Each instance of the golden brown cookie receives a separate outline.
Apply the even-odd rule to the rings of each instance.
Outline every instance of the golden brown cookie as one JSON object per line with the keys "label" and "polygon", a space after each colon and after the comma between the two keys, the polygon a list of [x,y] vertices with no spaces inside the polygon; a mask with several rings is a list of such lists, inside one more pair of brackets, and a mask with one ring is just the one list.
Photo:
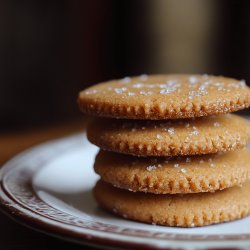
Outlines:
{"label": "golden brown cookie", "polygon": [[87,130],[87,134],[89,141],[103,149],[126,154],[130,154],[138,156],[166,156],[185,155],[206,154],[233,150],[245,147],[250,135],[250,127],[248,122],[244,119],[236,115],[227,114],[227,115],[210,116],[206,117],[172,121],[149,121],[123,120],[103,118],[94,118],[90,123]]}
{"label": "golden brown cookie", "polygon": [[250,182],[245,183],[242,187],[235,187],[212,193],[187,194],[183,195],[177,194],[176,195],[164,194],[159,195],[155,194],[134,193],[114,187],[104,182],[99,181],[94,189],[94,195],[100,206],[109,211],[125,218],[143,222],[168,226],[187,227],[203,226],[223,222],[231,221],[245,217],[250,214],[250,201],[249,197],[250,189]]}
{"label": "golden brown cookie", "polygon": [[78,102],[81,111],[87,114],[106,117],[130,119],[173,119],[197,117],[231,112],[246,108],[250,105],[250,88],[248,88],[243,80],[240,81],[236,79],[216,76],[200,75],[183,75],[152,75],[150,76],[144,75],[136,77],[127,77],[123,79],[110,81],[95,85],[79,93]]}
{"label": "golden brown cookie", "polygon": [[248,180],[250,180],[250,166],[249,162],[250,154],[250,150],[240,150],[228,153],[222,153],[207,155],[187,157],[156,157],[141,158],[104,151],[100,151],[96,157],[94,168],[96,173],[100,175],[102,180],[111,184],[116,187],[130,190],[135,192],[139,191],[159,194],[164,194],[209,192],[220,190],[237,185],[241,185]]}

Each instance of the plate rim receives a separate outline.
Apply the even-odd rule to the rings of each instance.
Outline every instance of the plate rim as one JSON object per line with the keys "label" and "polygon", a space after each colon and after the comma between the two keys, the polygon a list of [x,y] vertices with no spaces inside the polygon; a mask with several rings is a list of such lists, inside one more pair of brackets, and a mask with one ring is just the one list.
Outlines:
{"label": "plate rim", "polygon": [[[42,150],[43,147],[48,147],[54,144],[58,144],[62,141],[65,141],[71,138],[82,136],[84,135],[86,138],[86,132],[83,133],[79,133],[69,136],[49,141],[43,143],[25,150],[18,154],[8,161],[1,167],[0,172],[0,209],[7,215],[19,223],[35,230],[57,238],[62,239],[73,242],[82,244],[91,245],[97,247],[101,245],[103,248],[103,244],[108,247],[115,247],[124,248],[128,249],[132,247],[134,248],[153,249],[173,249],[172,243],[175,243],[176,241],[171,242],[170,240],[165,240],[170,243],[169,246],[159,246],[153,245],[149,243],[133,242],[128,242],[128,241],[119,239],[119,240],[104,238],[99,236],[89,235],[85,233],[81,233],[73,231],[68,228],[63,228],[59,225],[64,223],[59,221],[53,221],[57,223],[50,223],[53,219],[44,217],[40,214],[28,209],[24,206],[13,199],[8,193],[5,189],[3,180],[5,175],[8,171],[12,170],[16,167],[14,163],[19,160],[33,154],[37,151]],[[221,241],[217,240],[205,240],[201,241],[190,240],[189,243],[203,242],[203,244],[208,243],[215,243],[230,242],[230,240],[221,239]],[[250,245],[250,239],[240,239],[236,241],[242,241]],[[178,249],[186,249],[188,248],[178,247]],[[201,249],[205,249],[208,247],[205,246]],[[234,248],[229,249],[236,249],[236,247],[232,247]],[[113,233],[111,232],[104,232],[107,233]],[[188,240],[183,240],[184,242]]]}

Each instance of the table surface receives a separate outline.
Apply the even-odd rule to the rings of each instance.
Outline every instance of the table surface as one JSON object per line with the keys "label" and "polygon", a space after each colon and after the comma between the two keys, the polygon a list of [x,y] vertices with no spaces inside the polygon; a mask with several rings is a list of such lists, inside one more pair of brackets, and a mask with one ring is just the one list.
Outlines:
{"label": "table surface", "polygon": [[[31,129],[23,131],[0,133],[0,166],[4,164],[6,161],[19,152],[25,149],[46,141],[68,135],[77,132],[83,131],[86,125],[86,121],[75,121],[73,122],[69,122],[65,124],[60,124],[41,128]],[[5,215],[0,212],[0,233],[1,245],[0,249],[7,250],[32,250],[30,249],[43,250],[58,249],[62,250],[67,249],[74,250],[83,249],[83,247],[75,244],[62,241],[27,228],[17,223]],[[88,247],[88,248],[84,247],[84,249],[95,249]]]}

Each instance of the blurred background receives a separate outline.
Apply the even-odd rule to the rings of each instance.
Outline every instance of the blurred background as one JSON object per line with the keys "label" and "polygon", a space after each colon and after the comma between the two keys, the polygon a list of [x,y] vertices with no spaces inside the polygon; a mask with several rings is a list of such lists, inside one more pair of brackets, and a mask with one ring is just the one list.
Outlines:
{"label": "blurred background", "polygon": [[0,117],[0,130],[8,130],[33,127],[76,120],[82,117],[76,105],[76,99],[79,91],[97,82],[132,75],[158,73],[203,73],[230,76],[250,82],[250,10],[249,1],[225,0],[130,0],[112,0],[30,1],[5,0],[0,2]]}

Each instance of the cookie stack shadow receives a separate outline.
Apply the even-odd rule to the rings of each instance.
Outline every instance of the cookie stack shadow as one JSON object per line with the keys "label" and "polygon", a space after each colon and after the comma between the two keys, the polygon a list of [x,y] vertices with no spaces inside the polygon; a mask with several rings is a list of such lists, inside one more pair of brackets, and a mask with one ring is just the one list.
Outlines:
{"label": "cookie stack shadow", "polygon": [[94,165],[95,172],[101,176],[94,189],[94,195],[99,205],[108,211],[125,218],[148,223],[168,226],[187,227],[202,226],[239,219],[250,215],[250,168],[249,151],[246,146],[250,136],[250,130],[248,122],[240,116],[228,113],[248,107],[250,103],[250,89],[242,82],[235,79],[202,75],[172,75],[150,76],[143,75],[138,77],[122,79],[96,85],[80,93],[78,101],[80,109],[85,113],[96,116],[88,123],[87,136],[90,142],[98,146],[100,150],[96,157]]}

